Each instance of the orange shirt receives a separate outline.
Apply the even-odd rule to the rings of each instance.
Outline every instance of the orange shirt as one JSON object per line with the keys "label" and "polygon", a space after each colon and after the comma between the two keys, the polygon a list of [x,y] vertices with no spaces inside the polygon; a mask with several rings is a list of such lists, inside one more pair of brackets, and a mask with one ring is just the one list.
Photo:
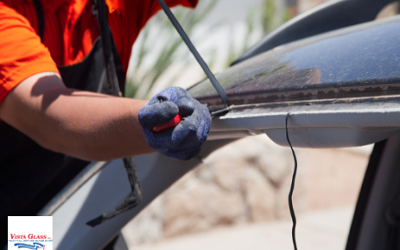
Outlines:
{"label": "orange shirt", "polygon": [[[95,17],[91,11],[92,1],[86,0],[41,0],[43,8],[45,25],[43,45],[38,36],[38,24],[36,10],[32,0],[0,0],[0,103],[15,86],[28,77],[41,72],[58,72],[56,65],[71,65],[81,61],[90,51],[94,42],[99,35],[99,31]],[[149,19],[161,8],[156,0],[106,0],[109,9],[108,20],[121,61],[124,72],[127,71],[132,46],[141,30]],[[170,7],[181,5],[194,8],[199,0],[165,0]]]}

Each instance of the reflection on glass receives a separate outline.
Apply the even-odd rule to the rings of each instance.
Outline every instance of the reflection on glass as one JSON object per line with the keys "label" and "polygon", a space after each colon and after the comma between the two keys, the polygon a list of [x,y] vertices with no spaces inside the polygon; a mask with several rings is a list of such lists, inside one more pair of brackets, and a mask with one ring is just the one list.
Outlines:
{"label": "reflection on glass", "polygon": [[[378,21],[320,35],[278,47],[227,69],[216,76],[232,103],[236,105],[254,103],[282,102],[317,99],[342,98],[396,94],[400,94],[400,31],[400,17]],[[188,90],[190,94],[210,107],[223,105],[218,95],[209,81],[205,81],[195,85]]]}

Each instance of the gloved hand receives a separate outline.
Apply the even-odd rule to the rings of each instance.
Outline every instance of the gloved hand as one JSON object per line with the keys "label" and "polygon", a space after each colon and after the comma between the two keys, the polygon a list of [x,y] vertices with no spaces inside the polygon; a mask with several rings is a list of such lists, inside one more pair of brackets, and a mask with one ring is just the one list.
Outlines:
{"label": "gloved hand", "polygon": [[[152,98],[147,105],[140,109],[138,116],[141,125],[145,134],[147,144],[154,149],[167,156],[183,160],[187,160],[195,156],[199,153],[201,145],[207,137],[211,124],[211,117],[206,106],[201,104],[182,88],[176,87],[171,87],[164,90]],[[179,112],[181,119],[180,123],[174,127],[158,132],[154,132],[153,128],[171,121]]]}

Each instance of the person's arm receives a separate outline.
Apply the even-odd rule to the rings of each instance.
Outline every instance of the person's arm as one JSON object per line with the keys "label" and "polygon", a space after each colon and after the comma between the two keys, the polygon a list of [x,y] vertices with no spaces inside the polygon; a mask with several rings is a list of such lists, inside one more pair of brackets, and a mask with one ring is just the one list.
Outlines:
{"label": "person's arm", "polygon": [[95,161],[106,160],[147,153],[154,152],[147,144],[137,117],[140,108],[145,105],[147,101],[130,99],[71,89],[65,87],[59,75],[51,72],[35,74],[23,81],[10,92],[0,105],[0,119],[19,130],[47,149],[85,160]]}

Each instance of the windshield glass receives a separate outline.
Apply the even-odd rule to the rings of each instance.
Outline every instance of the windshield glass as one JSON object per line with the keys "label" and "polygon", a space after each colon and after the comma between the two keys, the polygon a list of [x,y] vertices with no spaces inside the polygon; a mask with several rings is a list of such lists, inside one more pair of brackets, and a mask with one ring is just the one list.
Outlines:
{"label": "windshield glass", "polygon": [[[227,69],[216,76],[221,85],[228,95],[231,102],[236,105],[251,103],[258,103],[347,97],[380,95],[400,92],[396,84],[400,82],[400,32],[400,18],[396,17],[381,21],[377,21],[317,36],[279,47]],[[188,90],[191,95],[210,106],[223,104],[208,79],[195,85]]]}

